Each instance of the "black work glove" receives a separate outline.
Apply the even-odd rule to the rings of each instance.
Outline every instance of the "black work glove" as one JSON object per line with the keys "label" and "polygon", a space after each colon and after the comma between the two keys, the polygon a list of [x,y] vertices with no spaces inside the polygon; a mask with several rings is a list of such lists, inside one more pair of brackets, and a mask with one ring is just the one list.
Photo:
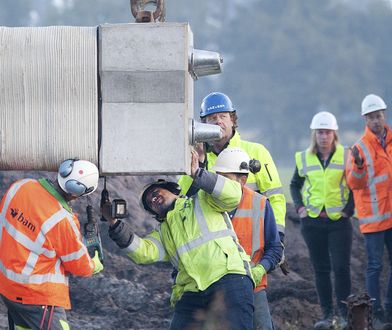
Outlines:
{"label": "black work glove", "polygon": [[286,258],[284,254],[284,252],[283,252],[281,261],[280,261],[279,265],[281,270],[283,274],[287,276],[290,272],[289,264],[288,263]]}
{"label": "black work glove", "polygon": [[355,164],[358,166],[362,166],[363,164],[363,159],[361,157],[358,149],[357,146],[354,146],[350,148],[351,153],[353,158],[354,158]]}
{"label": "black work glove", "polygon": [[109,227],[109,235],[112,240],[121,248],[125,248],[129,246],[131,243],[133,239],[133,235],[134,235],[129,224],[125,222],[118,220],[114,225]]}
{"label": "black work glove", "polygon": [[289,267],[285,254],[284,236],[284,233],[280,232],[279,231],[279,235],[283,250],[282,253],[282,257],[279,263],[279,266],[283,274],[287,276],[288,275],[290,271]]}

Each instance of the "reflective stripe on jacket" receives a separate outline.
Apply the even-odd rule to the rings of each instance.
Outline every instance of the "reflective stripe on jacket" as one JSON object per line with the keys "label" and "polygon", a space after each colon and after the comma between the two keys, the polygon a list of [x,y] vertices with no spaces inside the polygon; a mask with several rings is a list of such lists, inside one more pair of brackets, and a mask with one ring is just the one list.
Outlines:
{"label": "reflective stripe on jacket", "polygon": [[[249,173],[247,181],[247,186],[252,189],[261,193],[267,197],[270,202],[275,215],[276,223],[278,227],[278,231],[284,233],[285,227],[286,202],[282,186],[278,172],[274,162],[268,150],[261,144],[251,142],[242,140],[239,133],[235,132],[229,143],[228,147],[238,147],[247,152],[250,158],[259,160],[261,164],[261,171],[255,174]],[[179,183],[182,188],[182,193],[185,195],[193,181],[189,176],[182,176],[179,181]],[[208,169],[212,168],[216,161],[217,155],[212,152],[207,152]]]}
{"label": "reflective stripe on jacket", "polygon": [[[264,252],[264,248],[265,244],[264,239],[264,219],[265,213],[266,197],[253,191],[249,188],[243,186],[243,193],[241,201],[236,210],[232,221],[233,227],[237,235],[239,241],[245,251],[251,258],[252,264],[255,265],[259,264]],[[261,283],[255,289],[256,292],[266,288],[267,284],[267,274],[263,278]]]}
{"label": "reflective stripe on jacket", "polygon": [[301,152],[297,152],[295,156],[299,176],[304,177],[305,181],[302,193],[303,201],[309,216],[316,219],[324,208],[329,218],[333,220],[337,220],[342,217],[342,212],[347,203],[350,192],[345,179],[345,163],[348,153],[348,149],[338,144],[334,153],[327,167],[324,169],[317,155],[307,150]]}
{"label": "reflective stripe on jacket", "polygon": [[392,228],[392,131],[387,125],[386,144],[385,151],[382,147],[376,135],[367,127],[363,136],[356,145],[364,162],[361,169],[356,165],[352,156],[349,159],[346,171],[348,183],[353,192],[357,216],[360,224],[360,232],[367,233],[383,231]]}
{"label": "reflective stripe on jacket", "polygon": [[85,247],[82,243],[77,217],[65,209],[60,203],[66,203],[50,184],[45,180],[40,181],[28,179],[15,182],[9,189],[1,201],[0,209],[0,293],[10,300],[20,303],[27,304],[52,305],[70,308],[68,280],[66,272],[81,276],[91,276],[94,265]]}
{"label": "reflective stripe on jacket", "polygon": [[237,207],[241,197],[241,188],[239,183],[215,174],[204,171],[202,176],[208,176],[214,180],[213,188],[211,193],[201,190],[191,198],[178,197],[173,210],[169,211],[165,220],[159,228],[143,239],[135,235],[128,249],[128,255],[135,263],[147,263],[170,260],[178,271],[175,284],[173,288],[172,306],[179,300],[183,292],[190,291],[196,292],[204,290],[227,274],[242,274],[251,276],[249,258],[239,243],[231,224],[231,221],[226,211],[230,211]]}

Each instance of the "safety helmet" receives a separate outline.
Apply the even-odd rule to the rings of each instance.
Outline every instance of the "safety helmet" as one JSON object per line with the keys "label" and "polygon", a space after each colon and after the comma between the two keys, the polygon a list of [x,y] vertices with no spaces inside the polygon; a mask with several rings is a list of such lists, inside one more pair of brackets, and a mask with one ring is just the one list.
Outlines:
{"label": "safety helmet", "polygon": [[315,115],[314,116],[310,125],[310,129],[314,130],[317,129],[321,129],[338,130],[338,128],[337,121],[335,117],[332,113],[325,111],[321,111],[323,112],[320,112]]}
{"label": "safety helmet", "polygon": [[383,99],[380,97],[374,94],[368,94],[363,100],[361,106],[361,115],[363,116],[369,113],[381,110],[383,110],[387,109],[387,107]]}
{"label": "safety helmet", "polygon": [[92,163],[88,161],[84,160],[80,160],[75,158],[76,159],[68,159],[62,162],[59,167],[58,174],[58,181],[59,185],[63,191],[75,197],[79,197],[81,196],[90,194],[94,192],[98,186],[99,172],[97,167]]}
{"label": "safety helmet", "polygon": [[249,168],[250,158],[248,154],[240,148],[235,147],[228,147],[221,152],[218,156],[214,166],[213,165],[212,170],[216,172],[227,173],[242,173],[247,174],[250,172]]}
{"label": "safety helmet", "polygon": [[203,100],[201,104],[200,118],[203,118],[209,115],[216,113],[225,112],[229,112],[231,113],[236,111],[233,107],[232,103],[229,97],[223,93],[218,92],[215,92],[208,94]]}
{"label": "safety helmet", "polygon": [[170,182],[163,179],[158,179],[158,180],[148,184],[144,187],[140,200],[141,204],[145,210],[152,214],[157,215],[150,207],[148,204],[146,199],[149,192],[153,189],[158,187],[164,189],[165,189],[178,196],[179,195],[181,191],[181,187],[175,182]]}

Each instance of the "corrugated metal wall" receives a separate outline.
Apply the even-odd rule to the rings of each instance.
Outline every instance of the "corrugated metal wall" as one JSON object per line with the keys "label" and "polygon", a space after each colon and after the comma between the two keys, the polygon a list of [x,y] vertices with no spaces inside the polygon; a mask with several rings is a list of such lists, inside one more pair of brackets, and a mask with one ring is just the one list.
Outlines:
{"label": "corrugated metal wall", "polygon": [[28,27],[14,28],[0,27],[0,170],[57,170],[58,165],[64,158],[77,157],[98,163],[98,99],[97,76],[97,27],[65,27],[57,26],[55,27]]}

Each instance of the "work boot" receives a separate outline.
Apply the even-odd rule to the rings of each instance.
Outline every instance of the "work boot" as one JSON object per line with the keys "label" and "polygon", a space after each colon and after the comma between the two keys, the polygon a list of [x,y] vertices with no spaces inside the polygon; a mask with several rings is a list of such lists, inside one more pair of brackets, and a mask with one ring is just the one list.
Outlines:
{"label": "work boot", "polygon": [[384,317],[384,321],[387,323],[392,323],[392,309],[385,309]]}
{"label": "work boot", "polygon": [[385,309],[384,316],[384,326],[383,330],[388,330],[392,329],[392,310],[390,309]]}
{"label": "work boot", "polygon": [[347,328],[348,322],[347,324],[347,319],[345,317],[339,316],[337,320],[335,330],[346,330]]}
{"label": "work boot", "polygon": [[379,309],[373,312],[373,329],[376,330],[383,330],[384,328],[384,313],[382,309]]}
{"label": "work boot", "polygon": [[334,329],[336,322],[332,313],[328,315],[323,319],[319,321],[314,324],[314,330],[327,330]]}

